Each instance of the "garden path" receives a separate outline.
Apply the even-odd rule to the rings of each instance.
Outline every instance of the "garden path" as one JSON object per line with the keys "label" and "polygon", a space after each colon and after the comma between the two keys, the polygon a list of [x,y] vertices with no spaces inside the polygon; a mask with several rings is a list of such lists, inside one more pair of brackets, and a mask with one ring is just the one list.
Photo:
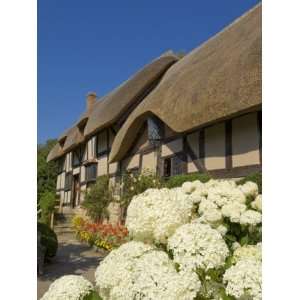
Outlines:
{"label": "garden path", "polygon": [[37,299],[40,299],[42,296],[48,289],[51,283],[56,279],[64,275],[72,274],[77,275],[82,275],[89,280],[94,283],[94,273],[96,268],[103,257],[101,253],[97,252],[87,245],[83,244],[76,240],[74,234],[68,233],[63,234],[58,234],[58,248],[56,257],[54,257],[50,263],[45,264],[44,269],[44,275],[38,276],[37,285]]}

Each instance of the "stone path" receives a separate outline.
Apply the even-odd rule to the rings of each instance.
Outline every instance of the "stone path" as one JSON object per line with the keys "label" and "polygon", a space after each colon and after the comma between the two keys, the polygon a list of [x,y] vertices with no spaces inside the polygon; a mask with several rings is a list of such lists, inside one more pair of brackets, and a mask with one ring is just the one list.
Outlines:
{"label": "stone path", "polygon": [[82,275],[89,280],[94,283],[94,273],[99,263],[103,257],[102,253],[97,252],[88,246],[80,243],[75,238],[73,234],[64,234],[62,235],[58,235],[58,242],[59,242],[57,254],[52,260],[52,261],[44,266],[44,275],[38,276],[37,285],[37,299],[40,299],[47,290],[52,282],[56,279],[64,275],[73,274],[78,275]]}

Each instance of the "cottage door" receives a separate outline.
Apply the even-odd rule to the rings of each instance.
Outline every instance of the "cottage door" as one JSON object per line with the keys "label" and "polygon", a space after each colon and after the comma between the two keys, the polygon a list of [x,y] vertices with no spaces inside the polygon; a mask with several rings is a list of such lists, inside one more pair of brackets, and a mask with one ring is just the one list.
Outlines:
{"label": "cottage door", "polygon": [[79,203],[80,194],[80,190],[79,175],[74,175],[73,180],[73,185],[72,202],[72,208],[76,207]]}

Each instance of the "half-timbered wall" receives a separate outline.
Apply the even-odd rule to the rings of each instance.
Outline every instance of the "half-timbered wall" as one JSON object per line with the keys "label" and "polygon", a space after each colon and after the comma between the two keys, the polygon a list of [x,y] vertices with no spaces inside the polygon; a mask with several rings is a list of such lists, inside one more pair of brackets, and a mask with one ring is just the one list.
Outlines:
{"label": "half-timbered wall", "polygon": [[259,156],[259,131],[257,119],[257,114],[249,114],[232,120],[232,167],[238,167],[250,165],[255,165],[260,163]]}
{"label": "half-timbered wall", "polygon": [[183,151],[183,142],[182,138],[179,138],[172,141],[165,143],[162,145],[161,156],[163,157],[167,156],[172,155],[175,153],[178,153]]}
{"label": "half-timbered wall", "polygon": [[225,123],[220,123],[209,127],[205,129],[205,136],[204,140],[205,145],[204,149],[205,153],[205,161],[204,159],[205,168],[208,170],[225,169],[226,165],[226,161],[225,157],[226,153],[225,148]]}
{"label": "half-timbered wall", "polygon": [[108,173],[108,155],[106,155],[108,154],[104,155],[98,158],[98,165],[97,172],[97,176],[107,175]]}
{"label": "half-timbered wall", "polygon": [[148,170],[155,173],[156,172],[157,164],[157,152],[153,151],[150,151],[150,152],[142,154],[141,161],[141,166],[142,170]]}

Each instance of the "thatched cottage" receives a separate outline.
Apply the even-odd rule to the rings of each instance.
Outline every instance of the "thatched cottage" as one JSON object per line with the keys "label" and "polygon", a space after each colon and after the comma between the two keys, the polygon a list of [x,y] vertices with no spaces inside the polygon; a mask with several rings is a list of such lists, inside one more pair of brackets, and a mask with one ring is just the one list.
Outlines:
{"label": "thatched cottage", "polygon": [[58,142],[49,154],[48,161],[56,159],[59,163],[59,173],[57,179],[57,192],[65,205],[77,206],[82,200],[83,193],[98,176],[109,174],[112,183],[116,182],[123,172],[140,172],[144,169],[149,169],[164,177],[185,173],[206,172],[218,178],[236,178],[261,170],[261,45],[261,5],[259,4],[209,40],[180,59],[171,50],[154,60],[106,96],[99,98],[93,93],[88,94],[86,110],[74,125],[58,138]]}

